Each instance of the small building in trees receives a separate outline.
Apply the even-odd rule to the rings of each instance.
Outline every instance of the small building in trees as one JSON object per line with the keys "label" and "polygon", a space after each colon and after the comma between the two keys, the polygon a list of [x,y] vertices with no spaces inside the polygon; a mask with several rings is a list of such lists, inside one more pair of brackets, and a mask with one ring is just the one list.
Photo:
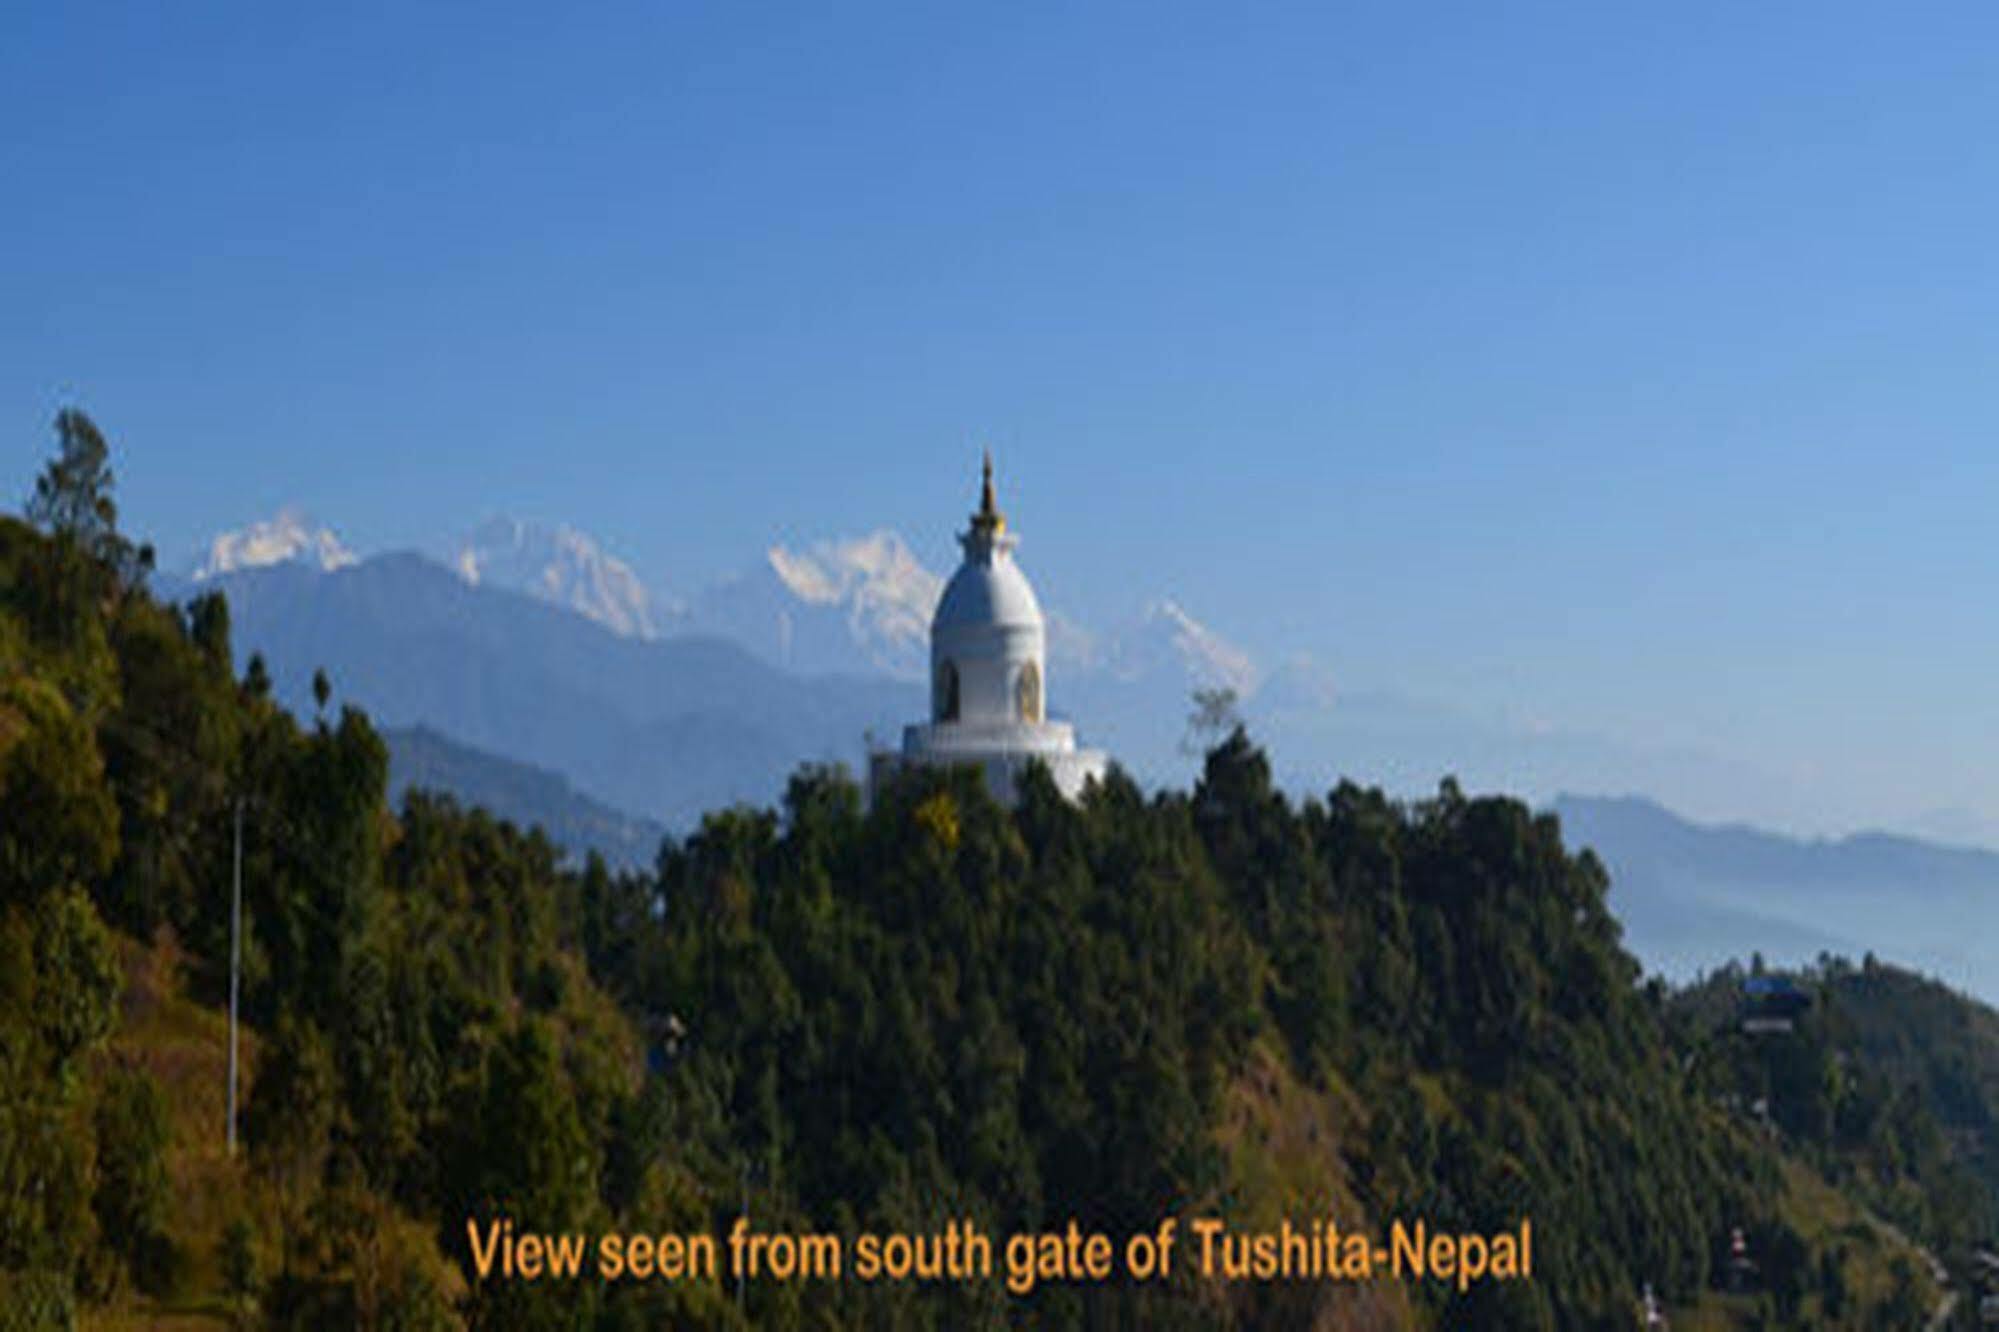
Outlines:
{"label": "small building in trees", "polygon": [[1018,542],[996,505],[991,457],[985,457],[980,505],[960,539],[964,559],[942,594],[931,625],[931,720],[905,728],[901,749],[871,755],[871,778],[876,785],[897,769],[911,765],[980,767],[996,798],[1011,802],[1020,778],[1032,762],[1043,763],[1064,795],[1075,800],[1090,781],[1102,779],[1108,764],[1104,752],[1078,748],[1072,724],[1047,719],[1046,625],[1034,591],[1012,555]]}
{"label": "small building in trees", "polygon": [[1743,984],[1739,1019],[1742,1032],[1751,1035],[1788,1034],[1793,1031],[1797,1020],[1811,1007],[1811,996],[1786,977],[1767,975],[1752,975]]}

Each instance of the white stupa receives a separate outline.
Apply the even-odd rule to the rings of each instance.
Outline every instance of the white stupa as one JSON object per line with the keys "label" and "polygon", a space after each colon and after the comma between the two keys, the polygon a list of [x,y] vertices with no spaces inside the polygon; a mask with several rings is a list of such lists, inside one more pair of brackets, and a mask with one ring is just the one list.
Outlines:
{"label": "white stupa", "polygon": [[965,557],[942,594],[931,628],[931,721],[905,728],[901,752],[874,755],[873,770],[877,779],[900,765],[976,765],[983,769],[990,789],[1000,800],[1012,802],[1019,778],[1031,762],[1045,763],[1057,787],[1071,800],[1080,796],[1087,782],[1103,778],[1108,760],[1102,751],[1077,749],[1073,725],[1046,719],[1045,625],[1034,591],[1012,556],[1017,543],[995,503],[991,457],[985,457],[980,507],[959,539]]}

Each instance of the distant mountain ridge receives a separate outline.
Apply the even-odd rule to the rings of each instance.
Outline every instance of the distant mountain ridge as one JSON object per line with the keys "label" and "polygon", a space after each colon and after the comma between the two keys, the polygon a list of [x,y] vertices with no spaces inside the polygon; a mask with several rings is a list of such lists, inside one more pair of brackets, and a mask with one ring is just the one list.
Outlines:
{"label": "distant mountain ridge", "polygon": [[[1293,790],[1322,789],[1345,774],[1404,793],[1428,790],[1444,773],[1457,773],[1469,787],[1532,791],[1596,789],[1634,779],[1678,791],[1712,771],[1712,765],[1633,751],[1617,744],[1381,692],[1345,689],[1327,664],[1299,652],[1268,660],[1221,634],[1172,596],[1153,594],[1123,621],[1101,627],[1081,624],[1058,606],[1046,606],[1050,714],[1077,723],[1085,742],[1109,749],[1126,768],[1147,781],[1182,780],[1192,769],[1185,741],[1192,690],[1228,687],[1252,730],[1283,739],[1274,751]],[[894,745],[904,724],[919,717],[928,671],[928,621],[943,582],[892,529],[876,528],[863,536],[771,544],[743,572],[684,599],[644,580],[606,546],[574,529],[496,518],[432,553],[464,586],[525,597],[635,642],[727,639],[758,662],[791,673],[910,688],[917,706],[893,718],[870,714],[878,743]],[[258,538],[258,525],[218,540],[230,558],[209,562],[206,578],[284,568],[325,574],[400,556],[358,556],[327,528],[295,521],[272,524],[285,539]],[[458,713],[435,715],[395,707],[399,683],[387,680],[386,711],[407,721],[430,721],[459,738],[563,773],[583,788],[639,812],[664,816],[655,792],[635,792],[531,741],[516,728]],[[711,773],[710,797],[731,800],[742,790],[732,763]],[[270,665],[309,677],[314,659],[296,663],[273,650]],[[290,582],[288,595],[309,600],[312,586]],[[817,756],[820,743],[808,737],[799,757]],[[625,762],[613,753],[597,759],[608,771]]]}
{"label": "distant mountain ridge", "polygon": [[507,517],[495,517],[479,525],[450,551],[446,562],[468,583],[517,591],[575,612],[621,636],[648,640],[660,637],[685,613],[678,603],[648,587],[627,563],[609,553],[589,535],[567,525],[550,526]]}
{"label": "distant mountain ridge", "polygon": [[430,725],[465,745],[551,770],[593,799],[672,825],[684,825],[708,809],[735,801],[770,802],[801,761],[843,761],[858,767],[869,730],[887,735],[921,705],[920,691],[887,680],[798,677],[763,663],[738,646],[718,639],[683,637],[650,641],[621,637],[571,611],[510,590],[473,585],[431,559],[405,554],[374,557],[326,574],[291,562],[241,570],[211,579],[229,595],[238,657],[258,651],[268,661],[280,699],[302,715],[310,713],[309,682],[315,668],[326,668],[338,698],[354,698],[387,728]]}
{"label": "distant mountain ridge", "polygon": [[383,736],[390,753],[389,796],[396,805],[413,788],[446,794],[467,805],[476,805],[523,828],[538,827],[579,861],[590,853],[600,854],[613,869],[650,868],[666,831],[656,822],[620,812],[575,790],[564,778],[546,770],[462,745],[427,725],[384,730]]}
{"label": "distant mountain ridge", "polygon": [[[605,545],[574,528],[495,518],[431,553],[364,556],[296,509],[212,541],[183,592],[223,585],[235,601],[239,644],[261,647],[290,704],[304,709],[314,667],[392,726],[429,725],[461,744],[556,773],[584,796],[671,825],[731,800],[772,798],[798,763],[830,758],[859,765],[867,742],[892,747],[925,709],[929,619],[944,582],[894,530],[769,544],[744,572],[683,599],[649,583]],[[1637,788],[1673,794],[1745,782],[1743,771],[1698,753],[1652,752],[1494,711],[1472,711],[1378,689],[1351,689],[1323,662],[1301,653],[1267,659],[1222,635],[1173,597],[1153,594],[1123,621],[1094,627],[1047,605],[1049,709],[1144,782],[1183,783],[1195,769],[1187,726],[1193,689],[1229,688],[1250,731],[1269,742],[1284,785],[1301,796],[1349,778],[1415,796],[1454,773],[1466,788],[1541,792]],[[1634,932],[1666,968],[1711,960],[1710,944],[1731,937],[1769,939],[1769,951],[1802,958],[1862,942],[1836,917],[1795,901],[1778,910],[1679,855],[1633,854],[1623,875],[1637,892],[1648,874],[1664,885],[1702,884],[1698,898],[1650,921],[1640,903]],[[1892,840],[1876,848],[1860,840],[1824,869],[1859,882],[1906,881]],[[1739,883],[1775,851],[1748,847],[1728,873]],[[1643,851],[1642,826],[1604,825]],[[1769,875],[1777,883],[1800,881],[1806,870],[1787,863]]]}
{"label": "distant mountain ridge", "polygon": [[[437,561],[470,587],[518,594],[581,617],[622,638],[646,642],[727,640],[768,665],[805,676],[840,676],[923,687],[929,673],[929,623],[946,578],[923,564],[900,534],[882,527],[860,536],[771,545],[746,572],[717,581],[688,602],[659,591],[599,542],[576,529],[494,517],[436,554]],[[1108,633],[1087,628],[1055,608],[1046,608],[1051,709],[1118,743],[1129,767],[1159,776],[1174,764],[1192,689],[1226,687],[1248,701],[1268,678],[1250,652],[1222,636],[1170,597],[1158,596]],[[243,555],[201,567],[204,580],[287,568],[326,573],[411,557],[405,553],[358,558],[328,527],[287,522],[285,541],[259,537],[269,523],[222,535],[213,543]],[[1330,707],[1332,695],[1320,668],[1309,706]],[[878,739],[892,744],[913,712],[879,728]],[[545,754],[503,748],[514,756],[544,763]],[[1269,678],[1289,679],[1301,668],[1293,661]],[[316,560],[310,550],[338,550],[335,560]],[[308,596],[308,585],[291,583],[291,595]],[[445,729],[476,741],[454,723]]]}
{"label": "distant mountain ridge", "polygon": [[[717,585],[690,607],[652,593],[626,564],[578,531],[495,518],[449,548],[444,559],[408,552],[358,558],[328,529],[287,510],[288,519],[217,539],[234,557],[202,566],[199,586],[229,593],[239,656],[261,652],[288,707],[307,715],[312,671],[325,668],[339,697],[359,701],[395,736],[399,780],[427,781],[549,830],[577,848],[614,849],[577,829],[629,817],[683,829],[707,810],[739,800],[773,802],[798,764],[818,760],[864,767],[867,745],[892,746],[925,709],[929,621],[944,582],[893,531],[770,549],[749,574]],[[1048,615],[1053,710],[1082,720],[1086,737],[1114,739],[1128,768],[1157,780],[1178,760],[1190,688],[1224,686],[1248,693],[1260,680],[1250,656],[1162,597],[1119,633],[1100,637],[1054,611]],[[167,596],[195,591],[161,580]]]}
{"label": "distant mountain ridge", "polygon": [[1755,951],[1785,965],[1811,961],[1822,951],[1857,958],[1870,952],[1915,966],[1992,1002],[1999,1002],[1999,852],[1941,845],[1893,834],[1863,833],[1832,840],[1804,840],[1742,826],[1709,826],[1687,821],[1648,799],[1562,796],[1552,802],[1570,844],[1594,848],[1612,873],[1612,903],[1624,922],[1632,949],[1651,966],[1679,978]]}
{"label": "distant mountain ridge", "polygon": [[771,663],[807,673],[864,672],[917,683],[928,679],[928,625],[945,580],[921,564],[899,534],[881,528],[859,538],[822,540],[798,549],[774,543],[748,572],[718,582],[698,598],[687,619],[690,628],[731,638]]}
{"label": "distant mountain ridge", "polygon": [[[650,640],[676,636],[727,638],[773,665],[804,674],[874,675],[917,684],[929,679],[929,623],[947,578],[923,564],[900,533],[881,527],[855,537],[827,537],[799,545],[772,543],[746,571],[718,580],[687,601],[650,583],[600,541],[568,524],[550,525],[503,516],[488,518],[463,537],[429,553],[471,585],[514,591],[575,613],[622,637]],[[1053,608],[1046,608],[1050,665],[1060,678],[1085,679],[1102,672],[1126,684],[1165,675],[1177,708],[1190,687],[1228,686],[1247,699],[1265,678],[1249,651],[1223,637],[1170,597],[1156,596],[1111,633],[1091,630]],[[330,572],[362,561],[331,529],[288,507],[274,517],[216,536],[193,568],[195,581],[291,563]]]}

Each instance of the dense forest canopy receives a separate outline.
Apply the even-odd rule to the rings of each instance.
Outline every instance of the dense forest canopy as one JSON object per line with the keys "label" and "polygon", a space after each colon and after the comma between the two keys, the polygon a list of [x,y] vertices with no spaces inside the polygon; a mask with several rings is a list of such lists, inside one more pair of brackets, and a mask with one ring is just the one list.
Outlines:
{"label": "dense forest canopy", "polygon": [[[1994,1168],[1948,1149],[1931,1104],[1958,1133],[1996,1104],[1989,1065],[1912,1070],[1890,1027],[1862,1023],[1788,1047],[1731,1045],[1729,1014],[1647,982],[1621,944],[1602,867],[1519,801],[1441,789],[1415,804],[1347,784],[1300,803],[1276,789],[1265,754],[1238,728],[1210,749],[1193,790],[1146,794],[1119,772],[1073,805],[1037,776],[1008,810],[969,772],[907,772],[870,804],[842,770],[802,768],[777,809],[720,810],[640,874],[565,865],[550,840],[421,791],[390,810],[382,739],[330,681],[303,722],[274,705],[264,662],[234,676],[228,605],[217,595],[165,606],[146,593],[150,555],[118,532],[102,435],[68,412],[25,522],[0,517],[0,1297],[21,1325],[59,1324],[76,1310],[174,1309],[283,1325],[924,1327],[1043,1326],[1606,1326],[1629,1320],[1644,1291],[1733,1325],[1920,1326],[1931,1279],[1862,1203],[1938,1244],[1970,1242],[1988,1223]],[[1487,1232],[1533,1219],[1535,1280],[1489,1284],[1057,1283],[1016,1298],[995,1284],[477,1282],[465,1220],[505,1215],[539,1230],[721,1232],[745,1209],[766,1229],[928,1232],[965,1217],[996,1233],[1084,1224],[1126,1234],[1175,1214],[1253,1226],[1326,1217],[1365,1230],[1399,1217]],[[219,1018],[229,988],[231,874],[242,827],[242,1010],[250,1034],[241,1155],[224,1151]],[[1775,1132],[1730,1101],[1759,1076],[1775,1098]],[[1737,1231],[1757,1262],[1751,1278],[1729,1265]]]}

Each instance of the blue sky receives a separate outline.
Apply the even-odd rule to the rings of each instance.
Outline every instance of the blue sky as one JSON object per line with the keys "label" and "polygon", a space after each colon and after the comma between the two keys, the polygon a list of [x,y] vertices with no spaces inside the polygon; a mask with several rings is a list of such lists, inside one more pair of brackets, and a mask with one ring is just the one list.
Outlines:
{"label": "blue sky", "polygon": [[1991,614],[1999,465],[1999,9],[1833,6],[1092,6],[112,7],[20,7],[0,44],[0,458],[25,493],[59,404],[83,404],[115,439],[128,521],[170,553],[292,501],[367,549],[426,542],[496,511],[577,523],[665,583],[692,588],[768,545],[893,525],[942,565],[988,441],[1044,599],[1100,621],[1164,592],[1267,658],[1306,650],[1354,689],[1384,689],[1656,753],[1699,753],[1754,776],[1660,793],[1684,807],[1801,827],[1999,828],[1999,618]]}

